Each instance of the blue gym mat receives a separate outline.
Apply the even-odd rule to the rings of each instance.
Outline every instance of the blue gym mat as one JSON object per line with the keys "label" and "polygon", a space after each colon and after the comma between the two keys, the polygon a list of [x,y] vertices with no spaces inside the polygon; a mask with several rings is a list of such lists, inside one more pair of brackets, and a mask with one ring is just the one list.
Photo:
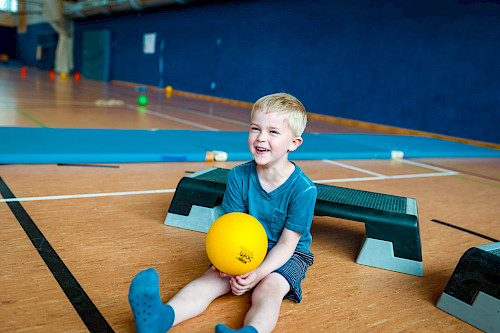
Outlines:
{"label": "blue gym mat", "polygon": [[[247,132],[202,131],[190,130],[143,130],[50,128],[16,127],[0,127],[0,134],[3,139],[0,148],[0,164],[43,164],[66,163],[116,163],[139,162],[190,162],[205,161],[207,151],[225,151],[230,161],[243,161],[252,159],[247,146]],[[304,142],[298,150],[291,153],[290,158],[294,160],[347,159],[390,159],[392,151],[402,151],[407,158],[439,157],[500,157],[500,150],[487,148],[420,136],[378,135],[356,134],[318,134],[304,133]]]}

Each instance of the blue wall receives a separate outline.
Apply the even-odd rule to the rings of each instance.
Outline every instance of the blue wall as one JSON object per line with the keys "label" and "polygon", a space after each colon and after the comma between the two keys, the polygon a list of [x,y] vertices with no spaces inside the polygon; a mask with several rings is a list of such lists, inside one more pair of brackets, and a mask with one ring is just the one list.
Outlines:
{"label": "blue wall", "polygon": [[[110,79],[163,87],[170,85],[180,90],[252,102],[262,95],[278,91],[289,92],[298,97],[310,112],[490,142],[500,143],[499,121],[500,117],[500,67],[497,60],[500,50],[500,5],[492,3],[444,0],[368,1],[290,1],[267,0],[263,1],[236,1],[194,6],[172,6],[162,11],[134,13],[76,21],[75,30],[75,70],[81,66],[81,50],[80,43],[82,31],[90,29],[109,29],[112,35]],[[157,32],[157,52],[151,56],[142,53],[143,33]],[[162,74],[160,58],[164,58]]]}
{"label": "blue wall", "polygon": [[[17,39],[18,57],[24,65],[31,66],[35,66],[41,69],[46,69],[46,70],[54,68],[55,56],[57,45],[58,36],[54,29],[51,27],[49,23],[38,23],[36,24],[28,25],[26,33],[17,34]],[[38,45],[42,46],[42,55],[41,59],[36,59]]]}

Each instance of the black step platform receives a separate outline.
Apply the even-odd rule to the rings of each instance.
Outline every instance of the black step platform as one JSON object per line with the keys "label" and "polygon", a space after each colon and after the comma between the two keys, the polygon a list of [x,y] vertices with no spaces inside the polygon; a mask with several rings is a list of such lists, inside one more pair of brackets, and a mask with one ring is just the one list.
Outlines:
{"label": "black step platform", "polygon": [[[421,247],[416,200],[414,199],[321,184],[316,184],[318,193],[315,209],[315,215],[322,216],[328,216],[361,222],[365,223],[366,235],[356,262],[360,264],[391,270],[414,275],[423,276]],[[182,178],[178,185],[164,224],[202,232],[207,232],[211,224],[224,213],[221,207],[222,200],[226,185],[226,180],[229,169],[217,168],[212,167]]]}
{"label": "black step platform", "polygon": [[437,304],[438,308],[486,332],[500,332],[500,242],[490,244],[471,248],[464,253],[458,263],[439,300]]}

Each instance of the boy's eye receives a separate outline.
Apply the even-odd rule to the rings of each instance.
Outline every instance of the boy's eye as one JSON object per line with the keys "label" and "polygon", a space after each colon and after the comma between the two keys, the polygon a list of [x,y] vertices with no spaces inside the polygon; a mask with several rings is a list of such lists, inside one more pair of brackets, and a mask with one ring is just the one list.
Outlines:
{"label": "boy's eye", "polygon": [[251,127],[250,130],[253,132],[259,131],[259,128],[255,127]]}

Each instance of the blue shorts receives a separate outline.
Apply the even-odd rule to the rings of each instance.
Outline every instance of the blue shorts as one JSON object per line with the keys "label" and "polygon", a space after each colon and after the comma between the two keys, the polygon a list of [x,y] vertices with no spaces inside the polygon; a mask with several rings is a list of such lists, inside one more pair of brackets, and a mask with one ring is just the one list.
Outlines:
{"label": "blue shorts", "polygon": [[290,286],[290,291],[285,295],[284,299],[288,299],[298,303],[302,300],[302,296],[301,281],[305,278],[305,274],[307,270],[314,262],[314,256],[312,253],[308,253],[297,251],[295,251],[290,260],[278,269],[273,271],[281,275],[289,282]]}

